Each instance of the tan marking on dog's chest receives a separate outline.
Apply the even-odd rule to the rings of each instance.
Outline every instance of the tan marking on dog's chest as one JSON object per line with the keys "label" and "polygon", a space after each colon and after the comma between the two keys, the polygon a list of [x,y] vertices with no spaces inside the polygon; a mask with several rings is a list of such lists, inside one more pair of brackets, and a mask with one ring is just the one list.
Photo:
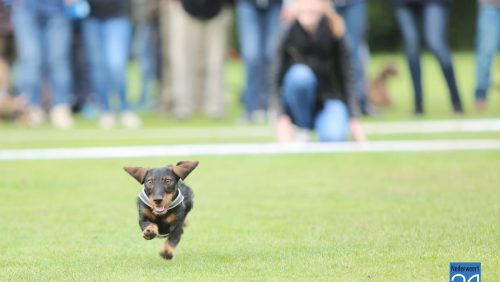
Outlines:
{"label": "tan marking on dog's chest", "polygon": [[157,218],[156,217],[152,212],[150,209],[144,209],[144,214],[146,217],[147,218],[151,221],[153,221]]}
{"label": "tan marking on dog's chest", "polygon": [[176,214],[171,213],[173,214],[168,215],[166,219],[166,223],[170,225],[170,224],[174,223],[173,222],[176,218]]}

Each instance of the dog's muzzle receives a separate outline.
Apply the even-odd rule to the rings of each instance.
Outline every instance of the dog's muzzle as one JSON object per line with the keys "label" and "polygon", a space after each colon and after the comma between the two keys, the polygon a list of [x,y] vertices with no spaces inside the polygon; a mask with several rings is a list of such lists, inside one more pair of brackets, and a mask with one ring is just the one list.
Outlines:
{"label": "dog's muzzle", "polygon": [[142,202],[153,210],[153,213],[160,215],[160,214],[164,214],[170,210],[176,207],[183,202],[184,198],[180,190],[178,190],[178,194],[176,198],[172,201],[165,207],[160,207],[152,206],[149,202],[148,197],[145,192],[145,188],[144,187],[138,195],[139,198]]}

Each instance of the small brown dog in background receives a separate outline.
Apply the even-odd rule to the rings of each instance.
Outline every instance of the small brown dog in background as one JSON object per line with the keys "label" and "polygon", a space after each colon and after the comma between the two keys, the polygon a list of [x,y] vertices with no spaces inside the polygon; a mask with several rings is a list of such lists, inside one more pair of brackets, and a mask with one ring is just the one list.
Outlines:
{"label": "small brown dog in background", "polygon": [[398,75],[398,70],[393,63],[387,63],[384,67],[375,78],[368,83],[367,90],[368,99],[370,100],[371,104],[379,108],[390,107],[393,103],[392,97],[387,87],[387,82],[389,78],[393,77]]}

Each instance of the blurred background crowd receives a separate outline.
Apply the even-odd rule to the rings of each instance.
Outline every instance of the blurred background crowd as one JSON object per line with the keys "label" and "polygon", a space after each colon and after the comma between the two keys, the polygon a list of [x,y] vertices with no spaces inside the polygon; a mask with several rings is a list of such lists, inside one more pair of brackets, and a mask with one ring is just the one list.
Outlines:
{"label": "blurred background crowd", "polygon": [[[344,21],[330,26],[334,35],[340,24],[345,27],[341,35],[348,52],[336,59],[348,58],[348,64],[342,72],[349,72],[352,78],[339,78],[352,87],[348,92],[354,96],[360,115],[372,115],[373,104],[389,103],[383,93],[371,95],[366,73],[371,48],[393,48],[395,40],[401,41],[411,76],[414,97],[413,115],[425,114],[420,57],[422,40],[438,62],[448,87],[452,113],[463,114],[462,96],[474,96],[475,110],[481,111],[485,108],[491,81],[492,64],[500,46],[500,0],[459,1],[443,0],[314,0],[74,0],[2,0],[0,9],[0,115],[22,115],[26,125],[36,127],[48,121],[55,127],[65,129],[72,127],[74,113],[97,120],[101,128],[108,129],[120,125],[129,128],[138,128],[142,122],[136,111],[151,110],[167,113],[171,118],[182,120],[201,114],[211,119],[220,120],[226,118],[228,95],[238,95],[243,109],[242,121],[250,123],[263,123],[280,114],[280,104],[285,104],[285,112],[292,116],[280,92],[286,82],[286,73],[277,79],[279,52],[286,52],[295,62],[310,66],[318,76],[318,63],[296,58],[302,56],[321,61],[321,56],[307,56],[309,52],[323,52],[299,44],[300,54],[281,49],[283,36],[296,20],[303,16],[302,26],[307,23],[307,17],[315,13],[313,2],[325,2],[332,11],[322,10],[325,15],[332,12]],[[451,9],[456,6],[463,6],[455,15],[469,17],[459,34],[452,37],[454,45],[474,46],[477,67],[470,73],[476,77],[475,93],[462,93],[458,87],[448,40]],[[244,87],[240,93],[227,93],[224,68],[229,55],[241,57],[244,67]],[[132,102],[128,85],[128,66],[131,59],[136,62],[139,70],[140,92]],[[389,66],[379,77],[379,83],[396,71]],[[368,9],[371,4],[370,12],[378,19],[374,27],[368,25]],[[312,39],[301,39],[314,47],[316,33],[306,28]],[[383,92],[384,86],[374,82],[373,88]],[[470,21],[471,10],[474,14],[474,23]],[[386,26],[393,19],[394,27]],[[297,119],[291,116],[293,122],[297,125]]]}

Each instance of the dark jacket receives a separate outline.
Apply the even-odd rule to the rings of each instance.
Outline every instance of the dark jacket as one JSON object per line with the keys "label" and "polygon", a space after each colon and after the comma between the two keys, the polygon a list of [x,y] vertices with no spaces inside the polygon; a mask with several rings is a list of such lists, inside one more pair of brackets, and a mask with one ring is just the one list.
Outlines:
{"label": "dark jacket", "polygon": [[88,0],[91,9],[90,16],[100,19],[104,19],[120,17],[129,17],[129,10],[130,0]]}
{"label": "dark jacket", "polygon": [[11,24],[10,11],[8,7],[2,2],[0,2],[0,36],[3,36],[7,35],[12,34],[12,28]]}
{"label": "dark jacket", "polygon": [[231,4],[235,1],[229,0],[181,0],[182,5],[185,11],[192,16],[199,19],[203,20],[207,20],[212,18],[218,15],[222,9],[224,5]]}
{"label": "dark jacket", "polygon": [[326,99],[340,99],[345,103],[351,116],[359,116],[359,109],[357,105],[356,96],[354,92],[354,75],[350,58],[350,53],[344,38],[335,38],[329,26],[327,18],[323,17],[320,22],[314,37],[310,36],[297,20],[294,22],[285,33],[279,48],[277,67],[277,76],[278,88],[281,89],[284,77],[289,68],[295,64],[304,64],[310,67],[316,75],[318,81],[316,111],[321,110]]}
{"label": "dark jacket", "polygon": [[267,9],[270,5],[274,4],[278,4],[281,5],[283,1],[281,0],[236,0],[243,2],[243,1],[250,2],[260,9]]}

